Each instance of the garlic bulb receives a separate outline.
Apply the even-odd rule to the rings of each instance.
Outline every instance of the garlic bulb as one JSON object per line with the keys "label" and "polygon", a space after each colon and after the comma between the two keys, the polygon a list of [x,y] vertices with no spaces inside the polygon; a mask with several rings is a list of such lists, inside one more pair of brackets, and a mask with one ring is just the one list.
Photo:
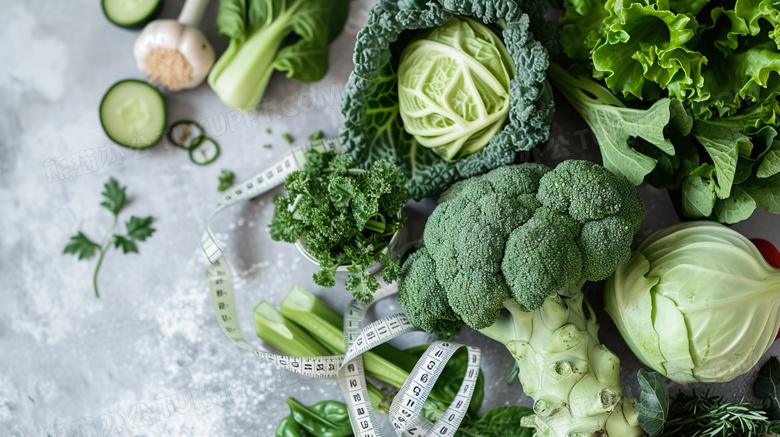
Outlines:
{"label": "garlic bulb", "polygon": [[208,4],[208,0],[186,0],[178,20],[162,19],[153,21],[146,26],[136,41],[133,50],[139,70],[149,77],[150,81],[172,91],[193,88],[199,85],[208,74],[215,61],[215,53],[210,43],[197,27]]}

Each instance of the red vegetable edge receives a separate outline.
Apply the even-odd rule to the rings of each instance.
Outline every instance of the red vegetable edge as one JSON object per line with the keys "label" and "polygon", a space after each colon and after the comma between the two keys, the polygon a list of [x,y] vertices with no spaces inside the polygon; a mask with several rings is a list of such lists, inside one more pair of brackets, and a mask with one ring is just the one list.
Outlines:
{"label": "red vegetable edge", "polygon": [[[780,268],[780,251],[770,242],[766,240],[762,239],[749,239],[757,248],[762,255],[770,265],[776,268]],[[780,330],[777,335],[775,340],[780,339]]]}

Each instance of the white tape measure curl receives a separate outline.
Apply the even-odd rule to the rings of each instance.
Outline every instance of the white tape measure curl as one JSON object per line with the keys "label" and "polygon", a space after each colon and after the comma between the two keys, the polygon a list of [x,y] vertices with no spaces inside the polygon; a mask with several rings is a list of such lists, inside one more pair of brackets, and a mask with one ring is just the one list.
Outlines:
{"label": "white tape measure curl", "polygon": [[[303,167],[304,153],[309,148],[341,152],[337,139],[324,139],[313,143],[306,148],[300,147],[274,165],[245,181],[230,188],[218,204],[208,220],[201,244],[210,265],[206,271],[215,313],[223,331],[233,343],[278,366],[306,377],[317,379],[339,380],[345,397],[354,434],[361,437],[380,437],[374,413],[369,397],[363,364],[362,354],[375,347],[407,333],[417,331],[403,312],[382,318],[360,328],[370,305],[353,299],[344,316],[345,355],[314,357],[295,357],[276,354],[251,347],[240,329],[235,308],[233,273],[210,227],[211,220],[227,207],[260,195],[283,183],[288,174]],[[450,342],[437,341],[430,345],[395,396],[388,413],[398,436],[453,436],[467,412],[479,372],[481,355],[479,349]],[[447,362],[459,347],[467,347],[468,359],[465,377],[455,398],[440,420],[434,424],[422,416],[422,407]],[[374,302],[397,293],[397,283],[387,284],[377,276],[380,286],[374,297]]]}

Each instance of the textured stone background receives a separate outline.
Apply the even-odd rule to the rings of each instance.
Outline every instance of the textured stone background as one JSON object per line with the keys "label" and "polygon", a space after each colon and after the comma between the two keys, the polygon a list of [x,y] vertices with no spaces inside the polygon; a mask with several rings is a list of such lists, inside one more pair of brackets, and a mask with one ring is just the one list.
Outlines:
{"label": "textured stone background", "polygon": [[[283,400],[290,395],[306,403],[342,396],[336,384],[304,380],[274,369],[226,341],[211,312],[199,238],[216,198],[217,176],[222,169],[232,169],[241,181],[288,152],[289,147],[279,136],[286,131],[302,142],[316,128],[335,135],[340,122],[339,97],[351,68],[351,53],[356,33],[364,23],[372,0],[355,1],[346,31],[331,48],[331,69],[324,80],[305,85],[276,76],[272,81],[258,117],[254,119],[229,111],[207,87],[166,96],[169,120],[202,119],[209,133],[222,145],[222,156],[209,167],[194,166],[184,152],[159,145],[142,154],[111,145],[100,128],[96,106],[108,86],[122,78],[140,78],[130,50],[138,32],[119,29],[105,20],[96,0],[0,2],[0,227],[0,294],[0,435],[97,436],[272,435],[276,423],[288,413]],[[270,196],[226,211],[215,223],[237,273],[239,318],[246,333],[253,333],[251,310],[260,298],[278,303],[290,285],[299,282],[339,308],[347,303],[345,291],[315,288],[309,279],[313,269],[291,246],[271,241],[265,229],[271,215]],[[140,255],[107,254],[100,276],[101,299],[93,299],[90,288],[91,263],[60,254],[69,237],[78,229],[99,240],[111,219],[99,204],[102,185],[111,175],[127,186],[131,201],[123,215],[154,215],[157,233],[140,247]],[[534,154],[547,164],[574,157],[599,160],[595,144],[584,132],[584,125],[568,106],[560,104],[550,145]],[[505,404],[531,404],[517,384],[510,387],[504,381],[513,361],[499,346],[472,332],[463,332],[462,341],[481,346],[486,356],[486,409]],[[665,193],[648,187],[640,187],[649,213],[639,237],[679,221]],[[638,366],[606,315],[601,311],[602,339],[622,357],[627,393],[638,394],[633,378]],[[736,228],[751,237],[765,237],[780,245],[780,218],[759,212]],[[684,388],[726,394],[733,400],[744,395],[752,378],[748,375],[728,384]],[[216,0],[201,25],[219,53],[227,44],[215,31]],[[408,212],[418,225],[432,204],[412,204]],[[167,1],[163,17],[175,17],[182,1]],[[400,310],[397,304],[382,303],[381,315]],[[426,339],[416,333],[403,341],[409,345]],[[598,308],[601,300],[597,291],[590,296]]]}

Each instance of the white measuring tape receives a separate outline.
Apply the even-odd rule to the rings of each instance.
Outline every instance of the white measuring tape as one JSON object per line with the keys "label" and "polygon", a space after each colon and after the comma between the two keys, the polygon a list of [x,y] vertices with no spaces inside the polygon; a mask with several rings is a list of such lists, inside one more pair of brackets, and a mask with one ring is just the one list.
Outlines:
{"label": "white measuring tape", "polygon": [[[276,354],[251,347],[241,331],[236,314],[232,271],[210,226],[212,219],[227,207],[262,194],[283,183],[287,175],[294,171],[302,169],[307,149],[342,152],[337,139],[327,139],[314,142],[307,148],[298,147],[290,154],[268,169],[229,189],[208,219],[207,226],[201,240],[202,247],[211,265],[206,270],[213,306],[219,323],[224,333],[238,346],[285,369],[310,378],[338,380],[345,396],[353,431],[359,437],[380,437],[379,431],[369,397],[362,356],[366,351],[416,329],[403,312],[388,316],[360,328],[370,304],[354,300],[349,304],[344,319],[346,355],[318,357],[295,357]],[[457,395],[440,420],[434,424],[422,416],[422,407],[447,362],[459,347],[467,347],[456,343],[436,341],[426,350],[393,400],[389,413],[398,436],[453,436],[468,410],[479,372],[481,356],[479,349],[467,346],[468,358],[466,373]],[[377,276],[380,286],[374,296],[375,302],[397,293],[397,283],[388,284]]]}

